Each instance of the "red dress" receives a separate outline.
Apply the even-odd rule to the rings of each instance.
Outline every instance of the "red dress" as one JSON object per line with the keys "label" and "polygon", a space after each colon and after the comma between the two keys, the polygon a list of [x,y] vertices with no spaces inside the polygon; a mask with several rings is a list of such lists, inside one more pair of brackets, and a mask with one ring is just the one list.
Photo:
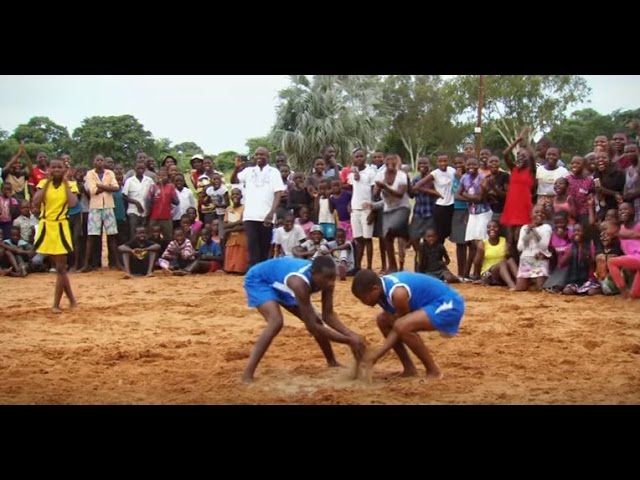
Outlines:
{"label": "red dress", "polygon": [[519,226],[526,225],[531,223],[531,212],[533,207],[532,200],[532,191],[534,184],[534,178],[528,166],[521,169],[514,167],[511,171],[511,175],[506,197],[504,210],[500,219],[501,224],[507,226]]}

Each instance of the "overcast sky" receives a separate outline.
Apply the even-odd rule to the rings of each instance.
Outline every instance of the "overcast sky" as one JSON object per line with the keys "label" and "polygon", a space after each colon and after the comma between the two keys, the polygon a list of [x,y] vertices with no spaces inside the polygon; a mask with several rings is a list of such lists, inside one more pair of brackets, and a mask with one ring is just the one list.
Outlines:
{"label": "overcast sky", "polygon": [[[246,151],[245,139],[267,134],[275,119],[275,108],[278,91],[289,84],[286,75],[226,76],[166,76],[0,76],[0,128],[11,132],[21,123],[26,123],[32,116],[47,116],[57,123],[66,126],[71,134],[84,118],[96,115],[102,116],[132,114],[157,138],[167,137],[174,143],[194,141],[208,153],[219,153],[226,150]],[[585,77],[592,90],[591,102],[576,108],[589,106],[602,113],[609,113],[616,109],[640,109],[640,76],[612,76],[592,75]]]}

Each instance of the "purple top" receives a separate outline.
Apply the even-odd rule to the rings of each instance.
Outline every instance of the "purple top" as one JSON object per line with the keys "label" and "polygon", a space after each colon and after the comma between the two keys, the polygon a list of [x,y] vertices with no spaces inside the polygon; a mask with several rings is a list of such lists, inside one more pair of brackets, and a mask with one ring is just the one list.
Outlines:
{"label": "purple top", "polygon": [[[470,174],[466,173],[461,177],[461,184],[464,185],[465,193],[472,195],[478,195],[480,192],[480,184],[484,177],[483,175],[479,173],[473,179]],[[491,210],[488,202],[468,202],[469,214],[479,214],[488,212]]]}
{"label": "purple top", "polygon": [[351,201],[352,195],[351,191],[346,190],[342,190],[339,196],[331,195],[330,200],[330,206],[331,210],[335,209],[338,214],[338,219],[341,221],[350,221],[350,214],[348,208]]}

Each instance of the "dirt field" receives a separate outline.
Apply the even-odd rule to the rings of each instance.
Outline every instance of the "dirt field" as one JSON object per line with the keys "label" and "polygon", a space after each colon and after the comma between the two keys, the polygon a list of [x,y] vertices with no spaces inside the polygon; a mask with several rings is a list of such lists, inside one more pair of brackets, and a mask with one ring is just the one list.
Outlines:
{"label": "dirt field", "polygon": [[[0,278],[0,404],[636,404],[640,402],[640,301],[627,302],[617,297],[574,298],[541,293],[514,294],[502,287],[457,286],[468,304],[459,335],[449,340],[434,334],[422,334],[446,376],[442,381],[428,381],[421,375],[410,379],[390,378],[401,366],[392,351],[375,368],[372,384],[347,379],[349,368],[327,369],[320,351],[299,321],[286,313],[285,326],[258,367],[254,384],[246,386],[239,380],[251,349],[265,322],[260,315],[247,307],[241,277],[218,273],[202,276],[123,279],[121,272],[103,271],[86,274],[72,274],[71,281],[80,305],[76,311],[65,310],[61,316],[50,313],[55,274],[33,274],[24,279]],[[338,283],[335,306],[343,322],[366,336],[370,344],[382,343],[373,319],[376,310],[362,305],[350,293],[351,279]],[[352,362],[347,346],[336,345],[337,358],[348,367]]]}

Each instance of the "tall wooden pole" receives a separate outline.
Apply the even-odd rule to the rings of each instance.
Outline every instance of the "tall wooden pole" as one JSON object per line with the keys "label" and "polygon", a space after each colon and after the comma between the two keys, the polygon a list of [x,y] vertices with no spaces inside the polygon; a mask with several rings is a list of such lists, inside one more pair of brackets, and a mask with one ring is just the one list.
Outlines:
{"label": "tall wooden pole", "polygon": [[475,129],[476,139],[476,155],[479,157],[482,146],[482,115],[484,96],[484,75],[479,75],[479,99],[478,108],[477,125]]}

